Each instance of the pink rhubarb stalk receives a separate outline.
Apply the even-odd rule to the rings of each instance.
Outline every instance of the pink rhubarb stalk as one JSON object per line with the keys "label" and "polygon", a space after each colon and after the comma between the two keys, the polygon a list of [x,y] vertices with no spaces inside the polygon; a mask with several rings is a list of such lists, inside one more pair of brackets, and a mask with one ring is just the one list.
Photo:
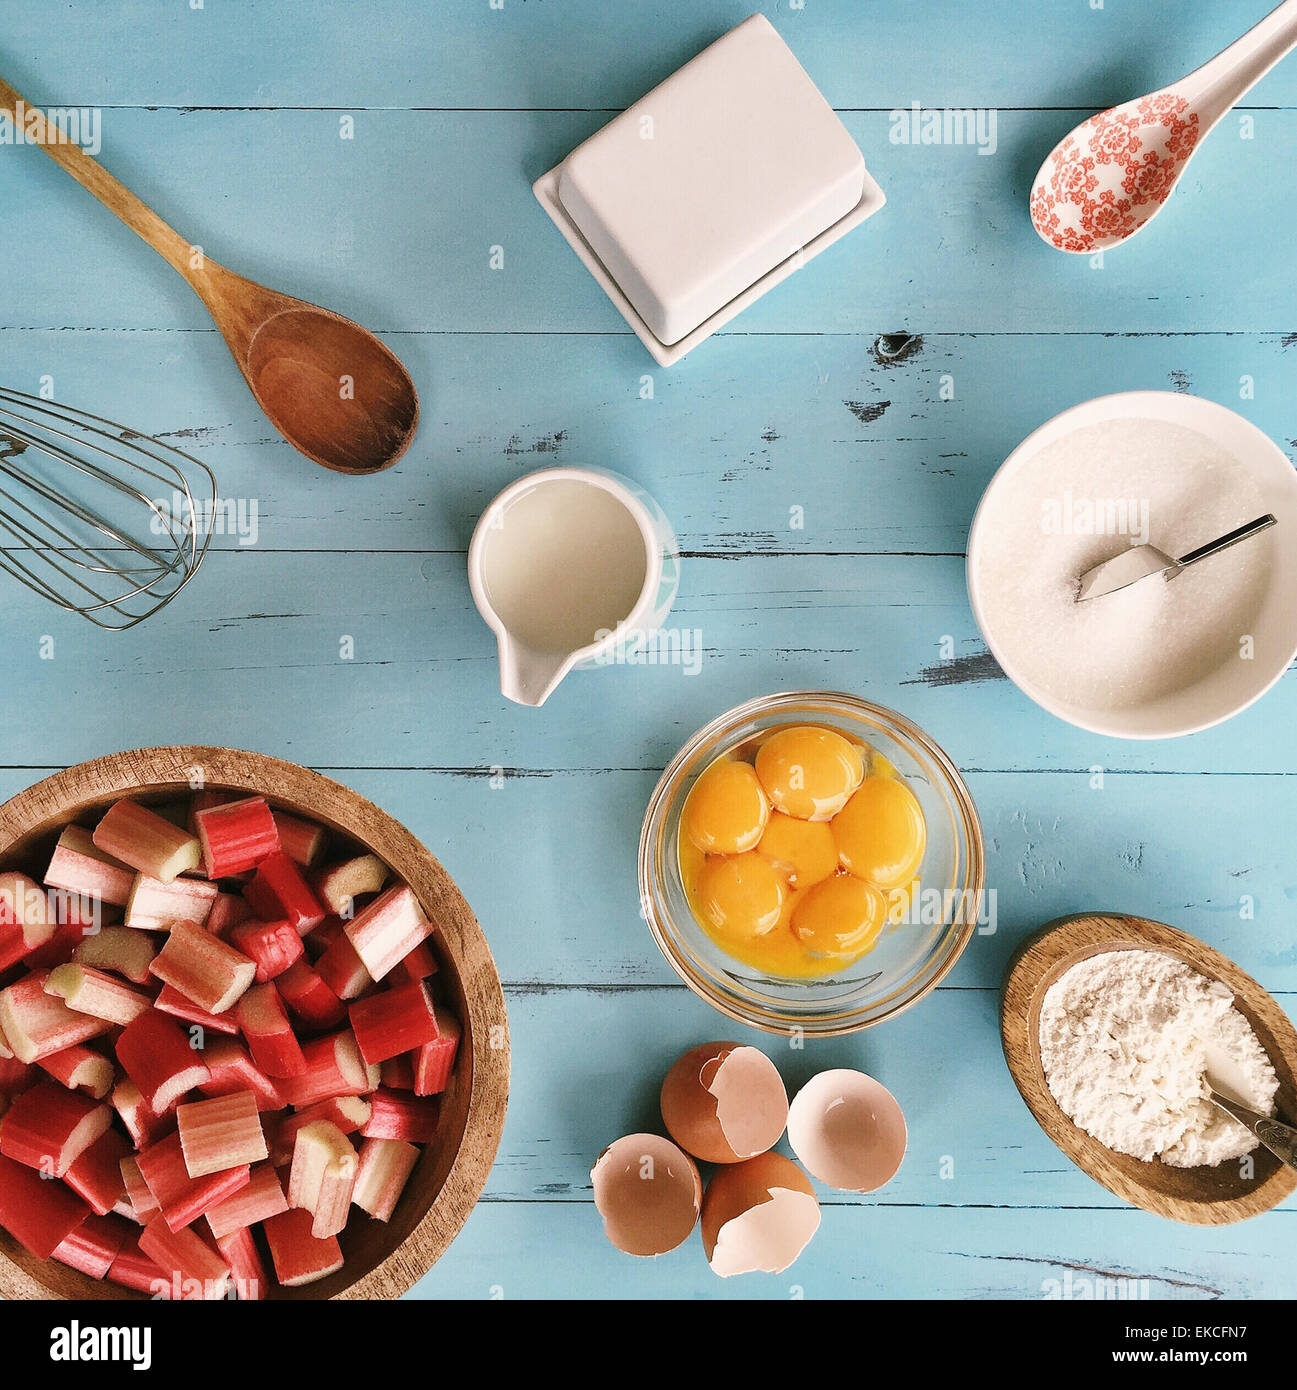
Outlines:
{"label": "pink rhubarb stalk", "polygon": [[208,1013],[220,1014],[231,1008],[252,985],[256,972],[256,964],[194,922],[177,922],[173,926],[164,946],[150,967],[152,975],[171,986]]}
{"label": "pink rhubarb stalk", "polygon": [[115,1078],[115,1068],[108,1058],[83,1044],[77,1044],[42,1059],[37,1065],[65,1088],[82,1091],[96,1100],[104,1100],[112,1090]]}
{"label": "pink rhubarb stalk", "polygon": [[438,1022],[427,986],[420,982],[401,985],[350,1004],[349,1021],[362,1055],[368,1064],[376,1064],[403,1053],[410,1052],[439,1037]]}
{"label": "pink rhubarb stalk", "polygon": [[45,1178],[34,1169],[0,1155],[0,1226],[37,1259],[47,1259],[92,1214],[89,1206],[61,1182]]}
{"label": "pink rhubarb stalk", "polygon": [[63,1178],[72,1164],[104,1134],[111,1123],[112,1113],[109,1107],[50,1081],[44,1081],[15,1099],[0,1126],[0,1155],[41,1171],[44,1177]]}
{"label": "pink rhubarb stalk", "polygon": [[192,922],[202,926],[206,924],[219,893],[216,885],[201,879],[182,878],[166,883],[138,874],[126,909],[124,921],[127,928],[151,931],[170,931],[176,923]]}
{"label": "pink rhubarb stalk", "polygon": [[245,1165],[228,1169],[199,1178],[191,1178],[186,1167],[181,1139],[178,1133],[173,1133],[139,1153],[136,1159],[143,1177],[169,1226],[174,1230],[180,1230],[247,1185],[250,1180],[250,1167]]}
{"label": "pink rhubarb stalk", "polygon": [[390,876],[390,870],[376,855],[365,854],[328,867],[316,876],[316,891],[331,913],[345,919],[353,917],[355,898],[379,893]]}
{"label": "pink rhubarb stalk", "polygon": [[129,900],[136,876],[136,871],[95,847],[90,830],[72,824],[64,830],[59,839],[44,878],[47,887],[117,906],[124,906]]}
{"label": "pink rhubarb stalk", "polygon": [[264,1221],[289,1209],[280,1177],[273,1166],[267,1162],[253,1167],[248,1185],[207,1212],[206,1219],[213,1235],[218,1241],[238,1230],[247,1228]]}
{"label": "pink rhubarb stalk", "polygon": [[156,1011],[142,1015],[127,1026],[117,1040],[116,1049],[118,1060],[154,1114],[164,1114],[191,1090],[211,1079],[201,1054],[192,1048],[186,1035],[177,1024],[165,1015]]}
{"label": "pink rhubarb stalk", "polygon": [[259,1116],[256,1097],[249,1090],[225,1096],[181,1104],[177,1110],[177,1123],[185,1165],[189,1176],[196,1179],[265,1160],[269,1153]]}
{"label": "pink rhubarb stalk", "polygon": [[372,978],[379,982],[406,956],[431,935],[434,929],[409,885],[401,884],[387,890],[344,926],[344,930]]}
{"label": "pink rhubarb stalk", "polygon": [[260,862],[280,849],[279,833],[268,803],[260,796],[200,808],[194,815],[195,828],[201,843],[204,868],[208,878],[213,881],[234,876],[257,867]]}
{"label": "pink rhubarb stalk", "polygon": [[59,996],[45,993],[48,972],[37,972],[24,977],[0,992],[0,1030],[13,1054],[21,1061],[31,1063],[108,1031],[111,1025],[107,1021],[74,1011]]}
{"label": "pink rhubarb stalk", "polygon": [[231,1271],[223,1257],[192,1230],[173,1230],[160,1218],[156,1218],[139,1235],[139,1250],[162,1270],[164,1278],[171,1279],[180,1297],[194,1297],[209,1301],[225,1298]]}
{"label": "pink rhubarb stalk", "polygon": [[256,914],[265,921],[289,921],[300,935],[305,935],[323,922],[327,913],[295,863],[281,851],[261,861],[253,878],[245,888],[244,895]]}
{"label": "pink rhubarb stalk", "polygon": [[336,1236],[320,1240],[312,1235],[313,1216],[310,1211],[291,1209],[266,1221],[263,1227],[278,1281],[284,1287],[298,1287],[318,1281],[340,1270],[345,1262]]}
{"label": "pink rhubarb stalk", "polygon": [[157,952],[156,939],[148,933],[121,926],[103,927],[98,933],[84,937],[75,947],[72,957],[74,963],[117,974],[136,984],[146,984],[149,979],[149,967]]}
{"label": "pink rhubarb stalk", "polygon": [[231,946],[253,961],[256,966],[256,982],[262,983],[280,976],[302,957],[304,950],[301,937],[293,924],[287,921],[265,922],[253,919],[232,928],[228,937]]}
{"label": "pink rhubarb stalk", "polygon": [[305,1070],[306,1064],[301,1047],[294,1035],[274,983],[254,985],[239,1004],[238,1022],[246,1038],[254,1060],[261,1070],[278,1079],[297,1076]]}
{"label": "pink rhubarb stalk", "polygon": [[200,848],[197,838],[150,810],[130,800],[122,800],[109,809],[93,832],[93,844],[101,852],[151,878],[170,883],[181,874],[198,867],[200,860]]}
{"label": "pink rhubarb stalk", "polygon": [[329,1121],[317,1121],[301,1129],[296,1137],[287,1195],[290,1206],[311,1211],[313,1216],[311,1232],[316,1239],[324,1239],[338,1234],[346,1225],[357,1173],[358,1161],[356,1152],[347,1137]]}
{"label": "pink rhubarb stalk", "polygon": [[326,1100],[345,1095],[366,1095],[377,1087],[380,1072],[378,1067],[371,1068],[365,1063],[353,1034],[347,1029],[306,1042],[302,1047],[304,1069],[299,1075],[282,1080],[281,1089],[289,1104],[301,1108]]}
{"label": "pink rhubarb stalk", "polygon": [[57,967],[49,975],[44,986],[46,993],[62,998],[71,1010],[120,1026],[125,1026],[152,1008],[152,998],[114,976],[87,966],[71,963]]}
{"label": "pink rhubarb stalk", "polygon": [[379,1221],[389,1221],[421,1153],[415,1146],[396,1140],[370,1138],[365,1141],[360,1151],[357,1174],[352,1197],[353,1203]]}

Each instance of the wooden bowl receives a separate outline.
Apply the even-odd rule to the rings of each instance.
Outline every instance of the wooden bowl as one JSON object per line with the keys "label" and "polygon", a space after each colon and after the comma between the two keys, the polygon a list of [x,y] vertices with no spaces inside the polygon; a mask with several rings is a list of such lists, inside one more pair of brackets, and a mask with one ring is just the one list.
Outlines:
{"label": "wooden bowl", "polygon": [[[340,1238],[346,1262],[338,1274],[302,1288],[284,1289],[272,1283],[267,1296],[279,1299],[390,1299],[400,1297],[429,1270],[459,1232],[485,1186],[502,1132],[508,1093],[510,1050],[502,989],[487,943],[471,910],[443,867],[407,830],[360,795],[303,767],[259,754],[206,747],[166,747],[122,753],[73,767],[33,786],[0,807],[0,868],[23,870],[40,879],[59,831],[73,820],[91,824],[108,805],[126,794],[149,802],[187,794],[196,786],[263,794],[275,806],[325,824],[339,839],[377,854],[412,888],[438,929],[430,942],[437,949],[441,977],[464,1031],[454,1076],[443,1098],[436,1139],[426,1147],[389,1224],[356,1215]],[[144,1295],[91,1279],[56,1262],[36,1260],[0,1230],[0,1294],[6,1299],[133,1299]]]}
{"label": "wooden bowl", "polygon": [[1274,999],[1231,961],[1190,935],[1156,922],[1115,913],[1058,918],[1026,941],[1012,959],[1001,993],[1001,1033],[1006,1060],[1018,1089],[1043,1130],[1074,1163],[1122,1199],[1155,1214],[1196,1225],[1222,1225],[1248,1218],[1273,1207],[1297,1187],[1297,1174],[1262,1146],[1253,1151],[1254,1176],[1242,1178],[1237,1162],[1189,1169],[1172,1167],[1156,1160],[1147,1162],[1111,1150],[1073,1123],[1057,1104],[1045,1080],[1039,1046],[1039,1018],[1045,993],[1068,969],[1090,956],[1123,949],[1156,950],[1173,956],[1205,976],[1222,982],[1234,994],[1234,1003],[1255,1032],[1279,1078],[1278,1115],[1290,1121],[1297,1115],[1297,1031]]}

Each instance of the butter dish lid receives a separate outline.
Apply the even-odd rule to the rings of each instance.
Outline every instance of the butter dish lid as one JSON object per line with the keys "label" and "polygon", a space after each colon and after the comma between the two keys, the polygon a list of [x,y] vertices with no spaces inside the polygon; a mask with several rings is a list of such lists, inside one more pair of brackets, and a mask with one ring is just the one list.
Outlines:
{"label": "butter dish lid", "polygon": [[856,209],[870,185],[861,154],[845,127],[767,19],[758,13],[728,32],[577,148],[558,169],[557,200],[653,334],[664,344],[675,344],[771,270]]}

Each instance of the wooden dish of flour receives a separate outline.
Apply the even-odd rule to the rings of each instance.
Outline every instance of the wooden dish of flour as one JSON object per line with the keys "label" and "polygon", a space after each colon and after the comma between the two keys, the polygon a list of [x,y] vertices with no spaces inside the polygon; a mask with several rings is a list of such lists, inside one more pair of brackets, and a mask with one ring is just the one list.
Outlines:
{"label": "wooden dish of flour", "polygon": [[1045,1079],[1039,1048],[1039,1017],[1046,992],[1067,970],[1090,956],[1123,949],[1157,950],[1173,956],[1201,974],[1224,984],[1265,1050],[1279,1078],[1278,1115],[1291,1123],[1297,1115],[1297,1031],[1274,999],[1231,961],[1196,939],[1163,923],[1117,914],[1089,914],[1056,919],[1027,940],[1012,959],[1001,991],[1001,1034],[1006,1059],[1013,1079],[1036,1120],[1067,1157],[1118,1197],[1159,1216],[1197,1225],[1225,1225],[1268,1211],[1297,1187],[1297,1175],[1261,1146],[1252,1153],[1254,1176],[1245,1179],[1236,1160],[1212,1167],[1176,1168],[1156,1160],[1147,1162],[1111,1150],[1076,1125],[1058,1105]]}

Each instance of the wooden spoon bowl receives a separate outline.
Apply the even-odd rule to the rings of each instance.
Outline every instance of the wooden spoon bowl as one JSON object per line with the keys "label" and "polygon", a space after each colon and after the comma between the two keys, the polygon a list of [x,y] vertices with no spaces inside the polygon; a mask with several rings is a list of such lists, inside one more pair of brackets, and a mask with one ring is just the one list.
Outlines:
{"label": "wooden spoon bowl", "polygon": [[1001,992],[1001,1031],[1005,1056],[1013,1079],[1037,1122],[1068,1158],[1117,1196],[1152,1213],[1190,1224],[1224,1225],[1268,1211],[1297,1187],[1297,1174],[1260,1146],[1252,1153],[1253,1177],[1243,1178],[1239,1162],[1227,1162],[1212,1167],[1178,1168],[1156,1161],[1146,1162],[1111,1150],[1076,1125],[1057,1104],[1046,1082],[1039,1047],[1040,1012],[1046,992],[1067,970],[1092,955],[1126,949],[1154,950],[1173,956],[1201,974],[1224,984],[1234,994],[1234,1003],[1253,1030],[1279,1076],[1278,1113],[1289,1122],[1297,1115],[1297,1032],[1279,1005],[1260,985],[1221,954],[1191,936],[1158,922],[1117,914],[1087,914],[1062,918],[1047,924],[1020,947],[1011,962]]}
{"label": "wooden spoon bowl", "polygon": [[[410,885],[439,930],[431,937],[449,999],[464,1028],[452,1084],[443,1095],[437,1134],[425,1148],[389,1224],[373,1221],[357,1211],[340,1238],[346,1262],[338,1273],[315,1284],[290,1289],[270,1282],[269,1299],[397,1299],[427,1273],[461,1229],[486,1184],[502,1132],[509,1086],[510,1050],[503,994],[489,948],[470,908],[440,863],[405,828],[357,793],[295,764],[249,752],[182,746],[125,752],[73,767],[33,786],[0,807],[0,869],[25,871],[40,880],[59,832],[72,821],[92,826],[109,804],[125,795],[148,803],[188,796],[195,785],[266,795],[272,805],[328,826],[338,848],[376,853]],[[144,1296],[91,1278],[56,1262],[37,1260],[0,1230],[0,1296],[6,1299],[136,1299]]]}

